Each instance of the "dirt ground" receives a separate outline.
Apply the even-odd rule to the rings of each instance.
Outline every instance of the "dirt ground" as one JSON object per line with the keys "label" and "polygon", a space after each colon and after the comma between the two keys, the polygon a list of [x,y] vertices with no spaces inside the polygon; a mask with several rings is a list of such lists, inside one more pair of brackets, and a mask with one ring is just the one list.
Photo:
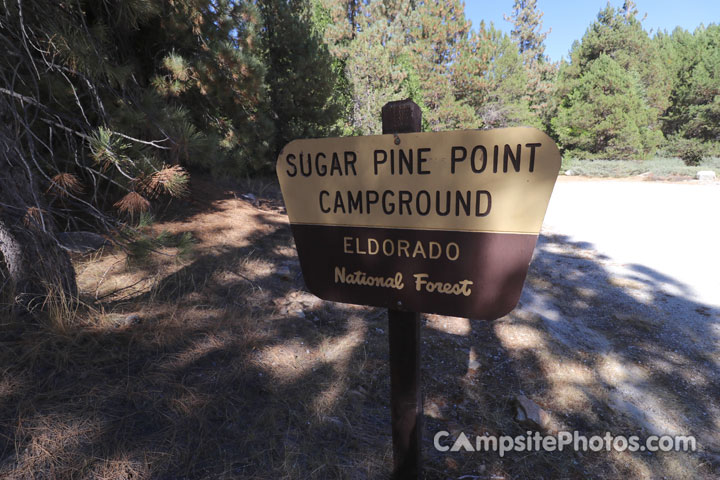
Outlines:
{"label": "dirt ground", "polygon": [[[267,181],[228,186],[196,179],[193,186],[195,201],[175,206],[164,219],[146,228],[147,235],[191,233],[196,245],[188,256],[168,247],[132,261],[118,248],[74,259],[87,308],[74,319],[3,319],[0,343],[0,478],[215,479],[388,478],[392,463],[386,313],[380,309],[322,302],[306,292],[278,189]],[[548,227],[540,238],[519,307],[496,322],[424,315],[422,366],[425,399],[424,474],[427,479],[536,479],[575,478],[707,479],[720,477],[720,362],[718,354],[720,310],[693,287],[645,263],[628,263],[578,231],[565,232],[551,205]],[[437,431],[471,435],[525,435],[527,430],[515,421],[514,398],[522,393],[546,410],[553,430],[576,430],[585,435],[622,435],[683,434],[697,437],[698,452],[512,452],[502,457],[492,452],[437,452],[432,443]]]}

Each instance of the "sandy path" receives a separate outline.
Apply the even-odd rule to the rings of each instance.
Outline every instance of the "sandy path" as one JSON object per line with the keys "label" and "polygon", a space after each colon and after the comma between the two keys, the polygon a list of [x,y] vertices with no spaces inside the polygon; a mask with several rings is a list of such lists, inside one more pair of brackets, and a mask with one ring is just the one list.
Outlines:
{"label": "sandy path", "polygon": [[[495,330],[505,346],[518,355],[529,351],[550,380],[543,395],[547,406],[556,411],[598,410],[607,411],[605,428],[616,430],[623,424],[628,431],[649,434],[696,435],[702,453],[695,467],[684,458],[679,462],[690,469],[698,467],[706,454],[717,460],[720,456],[720,338],[720,184],[679,184],[601,180],[597,181],[561,181],[556,185],[520,304],[507,322],[499,321]],[[539,339],[527,350],[529,338]],[[538,367],[529,366],[526,376]],[[595,429],[604,423],[593,420]]]}
{"label": "sandy path", "polygon": [[[577,242],[590,242],[597,251],[608,256],[619,270],[632,271],[635,266],[646,267],[669,278],[662,285],[672,295],[684,294],[693,300],[710,305],[720,306],[720,183],[706,184],[678,184],[653,182],[603,181],[560,181],[555,187],[542,230],[548,233],[560,233]],[[686,286],[687,290],[681,289],[676,283]]]}

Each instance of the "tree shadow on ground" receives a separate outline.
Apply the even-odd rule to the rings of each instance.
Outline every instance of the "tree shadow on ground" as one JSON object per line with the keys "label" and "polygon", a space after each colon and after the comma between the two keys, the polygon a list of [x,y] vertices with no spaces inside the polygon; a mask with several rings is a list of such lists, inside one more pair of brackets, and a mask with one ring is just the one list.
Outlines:
{"label": "tree shadow on ground", "polygon": [[[0,476],[11,478],[388,478],[391,464],[387,319],[385,310],[321,302],[305,291],[285,217],[256,208],[246,221],[260,224],[241,241],[206,248],[201,244],[195,257],[160,277],[149,290],[104,304],[107,312],[88,323],[58,330],[30,320],[5,324],[0,351]],[[673,281],[644,266],[630,266],[626,277],[610,273],[607,259],[597,257],[588,244],[573,243],[560,236],[540,238],[520,306],[496,323],[426,315],[423,331],[423,371],[426,413],[424,444],[426,478],[710,478],[717,473],[718,437],[718,312],[714,308],[664,293],[659,286]],[[587,434],[643,435],[675,432],[696,435],[701,453],[511,452],[504,457],[492,452],[440,453],[432,447],[435,431],[472,434],[523,435],[528,431],[513,420],[513,398],[522,392],[549,411],[558,428]],[[211,206],[217,215],[239,206],[228,195]],[[194,212],[181,219],[192,229]]]}
{"label": "tree shadow on ground", "polygon": [[[720,431],[716,419],[720,417],[720,370],[717,359],[720,334],[720,309],[692,301],[688,287],[644,265],[619,266],[596,254],[588,242],[572,242],[562,235],[540,236],[519,308],[496,322],[471,321],[456,335],[450,335],[431,317],[428,338],[434,349],[425,358],[432,358],[432,366],[426,361],[427,394],[433,399],[447,399],[439,418],[430,418],[424,444],[437,479],[454,470],[458,475],[503,476],[510,478],[716,478],[720,471]],[[577,431],[582,435],[636,435],[643,440],[651,435],[695,435],[699,452],[512,452],[502,458],[495,452],[438,453],[432,445],[434,433],[441,430],[453,432],[464,431],[468,435],[526,435],[528,431],[514,420],[514,397],[523,393],[545,408],[553,416],[549,430]],[[443,363],[453,365],[450,385],[440,381],[436,373]],[[468,358],[481,364],[474,369],[468,369]]]}
{"label": "tree shadow on ground", "polygon": [[[139,294],[104,303],[106,313],[88,323],[59,331],[32,320],[9,323],[0,346],[0,360],[3,366],[0,387],[0,478],[381,478],[390,467],[388,377],[376,372],[387,367],[386,340],[370,327],[377,314],[373,309],[324,303],[305,293],[297,261],[292,255],[292,240],[287,223],[267,212],[256,208],[247,220],[263,224],[262,231],[250,231],[244,246],[199,247],[195,256]],[[134,267],[149,275],[158,264],[150,262]],[[212,207],[215,214],[227,211],[227,205]],[[282,266],[289,267],[287,274],[277,275]],[[192,226],[192,213],[182,220]],[[248,256],[265,268],[248,262]]]}

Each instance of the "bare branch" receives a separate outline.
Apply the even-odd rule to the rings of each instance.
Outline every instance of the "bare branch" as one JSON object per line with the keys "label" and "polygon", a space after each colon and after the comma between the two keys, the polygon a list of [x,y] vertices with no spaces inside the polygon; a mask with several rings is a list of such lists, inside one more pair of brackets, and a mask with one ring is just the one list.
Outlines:
{"label": "bare branch", "polygon": [[146,141],[135,138],[115,131],[110,131],[114,134],[126,139],[139,143],[155,147],[161,149],[168,150],[171,148],[160,145],[157,145],[157,143],[164,142],[171,139],[168,137],[164,139],[160,140]]}
{"label": "bare branch", "polygon": [[46,110],[46,107],[36,100],[34,98],[26,96],[10,90],[0,87],[0,92],[13,97],[20,100],[31,104],[32,105],[40,107]]}

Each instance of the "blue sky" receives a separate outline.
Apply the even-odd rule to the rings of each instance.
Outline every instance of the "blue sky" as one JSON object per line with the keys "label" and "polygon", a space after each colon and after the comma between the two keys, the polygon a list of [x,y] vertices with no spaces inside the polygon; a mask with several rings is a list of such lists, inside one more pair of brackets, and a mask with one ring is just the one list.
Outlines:
{"label": "blue sky", "polygon": [[[563,55],[566,59],[573,41],[581,39],[589,25],[595,20],[598,12],[605,7],[607,0],[537,0],[538,9],[544,12],[543,21],[543,30],[552,29],[546,40],[546,53],[554,61],[559,60]],[[720,0],[636,0],[640,18],[647,14],[643,24],[645,30],[654,32],[663,29],[671,31],[678,25],[691,31],[701,24],[720,23]],[[511,25],[503,19],[503,13],[509,14],[514,0],[465,0],[466,14],[476,28],[482,19],[488,23],[492,21],[497,28],[509,33]],[[613,0],[609,3],[616,8],[622,6],[624,0]]]}

